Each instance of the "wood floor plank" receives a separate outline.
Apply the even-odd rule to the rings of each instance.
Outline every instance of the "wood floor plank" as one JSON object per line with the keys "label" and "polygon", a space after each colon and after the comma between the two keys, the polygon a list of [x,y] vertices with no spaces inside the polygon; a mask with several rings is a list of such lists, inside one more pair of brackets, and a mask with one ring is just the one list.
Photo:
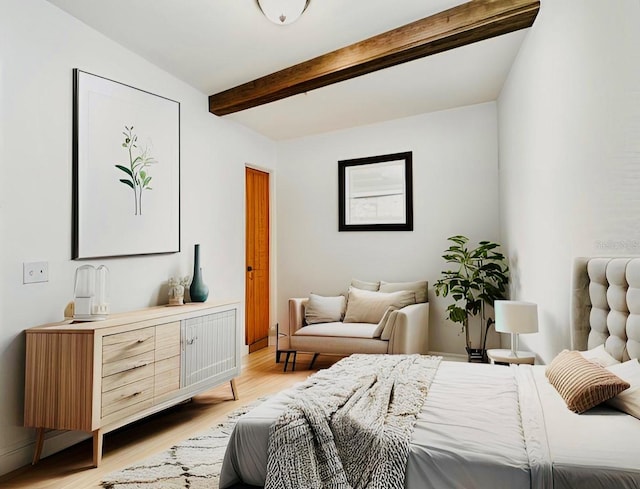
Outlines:
{"label": "wood floor plank", "polygon": [[224,419],[228,413],[261,397],[276,393],[302,380],[315,371],[333,364],[340,357],[322,356],[315,363],[313,371],[307,370],[313,355],[300,354],[296,363],[296,372],[283,372],[283,363],[275,364],[275,348],[269,347],[250,354],[244,358],[242,372],[235,382],[240,399],[234,402],[228,382],[197,397],[192,400],[105,435],[103,455],[100,467],[92,469],[92,438],[44,459],[34,466],[28,465],[0,478],[0,486],[9,489],[76,489],[99,488],[99,483],[106,474],[125,467],[150,456],[213,426]]}

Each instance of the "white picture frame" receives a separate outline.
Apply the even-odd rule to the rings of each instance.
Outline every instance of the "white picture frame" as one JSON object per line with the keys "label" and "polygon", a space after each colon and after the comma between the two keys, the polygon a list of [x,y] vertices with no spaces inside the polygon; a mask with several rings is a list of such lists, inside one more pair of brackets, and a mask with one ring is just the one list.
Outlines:
{"label": "white picture frame", "polygon": [[73,192],[73,240],[72,259],[78,259],[171,253],[180,252],[180,103],[97,75],[74,69]]}

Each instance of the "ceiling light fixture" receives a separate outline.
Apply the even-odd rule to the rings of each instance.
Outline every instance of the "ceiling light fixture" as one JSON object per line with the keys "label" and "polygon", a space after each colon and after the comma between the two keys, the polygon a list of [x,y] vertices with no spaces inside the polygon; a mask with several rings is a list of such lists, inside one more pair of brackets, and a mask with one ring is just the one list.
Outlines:
{"label": "ceiling light fixture", "polygon": [[265,17],[272,22],[279,25],[286,25],[295,22],[304,12],[307,8],[311,0],[257,0],[258,5]]}

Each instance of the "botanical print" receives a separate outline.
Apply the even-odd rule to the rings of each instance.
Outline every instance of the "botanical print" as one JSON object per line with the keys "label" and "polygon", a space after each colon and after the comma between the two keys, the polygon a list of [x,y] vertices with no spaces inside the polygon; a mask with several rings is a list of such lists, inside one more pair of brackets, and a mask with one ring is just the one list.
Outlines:
{"label": "botanical print", "polygon": [[74,234],[72,256],[76,259],[170,253],[180,251],[180,104],[169,99],[80,70],[74,70]]}
{"label": "botanical print", "polygon": [[125,137],[122,147],[128,150],[129,163],[129,167],[117,164],[114,166],[128,175],[129,179],[120,179],[119,181],[131,188],[134,194],[134,205],[135,215],[142,215],[142,198],[144,190],[152,190],[150,183],[152,178],[148,173],[147,167],[158,162],[149,154],[149,147],[140,147],[137,143],[138,139],[137,135],[133,132],[134,126],[129,127],[125,126],[125,131],[122,133]]}

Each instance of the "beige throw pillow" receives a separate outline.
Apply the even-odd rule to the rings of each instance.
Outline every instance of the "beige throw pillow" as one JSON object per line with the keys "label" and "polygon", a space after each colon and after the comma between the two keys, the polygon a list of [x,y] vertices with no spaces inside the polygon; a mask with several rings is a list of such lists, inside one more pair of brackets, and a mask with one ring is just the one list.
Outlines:
{"label": "beige throw pillow", "polygon": [[414,291],[416,296],[416,303],[424,303],[428,302],[428,281],[400,282],[389,282],[381,281],[379,291],[382,292],[394,292],[404,290]]}
{"label": "beige throw pillow", "polygon": [[374,338],[380,337],[382,333],[385,329],[387,325],[391,318],[392,312],[398,310],[398,308],[392,305],[387,308],[382,318],[378,324],[377,328],[374,330],[373,337]]}
{"label": "beige throw pillow", "polygon": [[606,401],[607,404],[636,418],[640,419],[640,363],[635,358],[626,362],[613,365],[606,368],[611,372],[630,384],[630,388],[622,392],[616,396]]}
{"label": "beige throw pillow", "polygon": [[582,413],[603,402],[615,396],[624,390],[629,388],[629,384],[604,368],[584,358],[579,352],[565,350],[555,357],[546,370],[546,375],[551,383],[566,402],[568,408],[577,413]]}
{"label": "beige throw pillow", "polygon": [[346,307],[346,296],[326,297],[311,293],[308,301],[305,307],[305,320],[306,324],[314,324],[341,321],[344,315]]}
{"label": "beige throw pillow", "polygon": [[415,303],[415,293],[411,291],[403,291],[388,293],[368,291],[359,289],[354,287],[350,287],[348,295],[347,309],[345,315],[344,322],[367,323],[375,324],[379,323],[388,307],[393,306],[400,308]]}
{"label": "beige throw pillow", "polygon": [[380,286],[380,282],[369,282],[363,281],[356,279],[352,279],[351,282],[351,287],[354,287],[363,290],[374,291],[378,291]]}
{"label": "beige throw pillow", "polygon": [[391,312],[385,324],[379,339],[388,341],[390,339],[395,327],[395,324],[399,316],[399,310]]}

